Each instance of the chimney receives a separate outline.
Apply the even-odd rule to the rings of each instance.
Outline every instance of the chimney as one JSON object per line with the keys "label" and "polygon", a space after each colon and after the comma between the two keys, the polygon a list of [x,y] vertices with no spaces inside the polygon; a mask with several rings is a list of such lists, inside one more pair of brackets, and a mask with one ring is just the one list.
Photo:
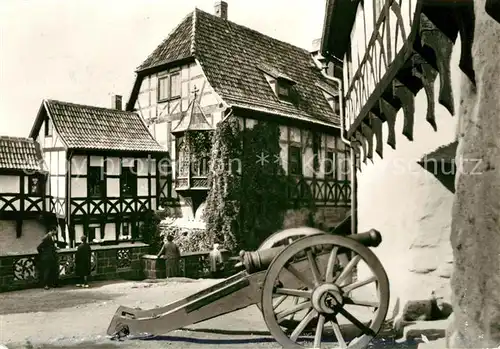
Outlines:
{"label": "chimney", "polygon": [[122,110],[122,96],[120,95],[112,95],[112,103],[111,108],[114,109],[118,110]]}
{"label": "chimney", "polygon": [[217,1],[216,0],[214,9],[215,11],[215,15],[225,20],[229,19],[228,18],[228,5],[226,1]]}
{"label": "chimney", "polygon": [[321,42],[321,38],[319,38],[312,41],[312,47],[310,51],[311,53],[315,53],[319,51],[320,49]]}

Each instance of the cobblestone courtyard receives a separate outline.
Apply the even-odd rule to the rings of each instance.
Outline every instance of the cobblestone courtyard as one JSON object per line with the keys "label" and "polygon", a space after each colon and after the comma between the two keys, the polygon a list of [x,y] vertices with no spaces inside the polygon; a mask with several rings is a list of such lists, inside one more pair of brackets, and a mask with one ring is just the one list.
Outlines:
{"label": "cobblestone courtyard", "polygon": [[[37,289],[0,294],[0,344],[6,345],[8,349],[43,348],[47,349],[64,348],[100,349],[123,348],[180,348],[184,349],[205,348],[280,348],[269,333],[256,306],[191,326],[186,329],[175,331],[163,336],[147,340],[137,340],[131,339],[119,342],[110,340],[106,335],[106,330],[113,315],[119,305],[146,308],[156,307],[193,293],[216,282],[212,280],[179,280],[165,282],[125,282],[93,284],[90,289],[79,289],[70,286],[48,291]],[[376,348],[417,348],[418,341],[411,340],[398,344],[388,335],[383,335],[371,347]]]}

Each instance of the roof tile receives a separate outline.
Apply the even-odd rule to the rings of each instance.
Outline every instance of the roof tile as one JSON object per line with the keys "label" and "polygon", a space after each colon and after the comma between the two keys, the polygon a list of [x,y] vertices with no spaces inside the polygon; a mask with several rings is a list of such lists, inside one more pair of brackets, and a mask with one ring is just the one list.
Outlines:
{"label": "roof tile", "polygon": [[[224,101],[230,105],[244,105],[251,109],[292,117],[308,121],[319,122],[328,125],[339,126],[339,117],[335,115],[318,84],[330,86],[333,90],[338,90],[336,84],[324,77],[317,67],[308,51],[270,37],[251,29],[197,9],[187,16],[144,62],[139,68],[140,71],[189,56],[195,56],[200,63],[209,83]],[[276,96],[267,81],[262,70],[262,68],[296,83],[293,88],[298,96],[293,104],[280,101]]]}
{"label": "roof tile", "polygon": [[0,136],[0,169],[8,169],[30,171],[45,172],[45,167],[43,162],[43,158],[40,147],[33,139],[27,138],[14,137]]}
{"label": "roof tile", "polygon": [[46,100],[45,104],[58,133],[68,148],[73,149],[85,149],[131,151],[158,152],[165,152],[164,148],[154,139],[144,122],[138,114],[132,112],[128,112],[112,109],[70,103],[53,100]]}

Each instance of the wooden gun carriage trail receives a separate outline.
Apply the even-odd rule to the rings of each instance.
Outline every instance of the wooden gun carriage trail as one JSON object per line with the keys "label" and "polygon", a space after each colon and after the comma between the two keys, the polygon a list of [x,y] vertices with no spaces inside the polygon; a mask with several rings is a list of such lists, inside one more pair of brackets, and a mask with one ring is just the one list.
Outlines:
{"label": "wooden gun carriage trail", "polygon": [[130,336],[138,337],[159,335],[251,306],[257,305],[272,336],[285,348],[329,348],[334,341],[339,348],[365,348],[378,333],[384,323],[389,305],[389,283],[385,270],[376,256],[369,248],[378,246],[381,241],[381,234],[373,229],[365,233],[348,235],[348,225],[345,221],[330,233],[307,227],[282,230],[270,236],[255,252],[241,252],[239,265],[243,270],[235,275],[199,292],[161,307],[148,310],[119,306],[106,332],[115,339]]}

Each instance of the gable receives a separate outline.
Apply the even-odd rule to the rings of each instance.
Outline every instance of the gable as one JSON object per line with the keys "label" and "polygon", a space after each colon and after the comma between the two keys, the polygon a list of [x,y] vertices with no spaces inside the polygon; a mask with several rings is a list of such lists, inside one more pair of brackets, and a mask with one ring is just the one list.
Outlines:
{"label": "gable", "polygon": [[[170,35],[146,60],[139,68],[136,83],[127,108],[132,110],[139,94],[140,81],[154,70],[162,70],[164,65],[172,63],[174,59],[181,60],[192,56],[198,61],[208,82],[227,107],[236,107],[319,123],[335,127],[339,126],[339,118],[332,111],[322,92],[315,84],[320,82],[338,90],[337,84],[324,77],[308,51],[270,37],[256,31],[196,9],[181,22]],[[293,103],[282,102],[276,95],[268,81],[262,67],[277,71],[286,79],[295,82],[294,88],[298,96]]]}

